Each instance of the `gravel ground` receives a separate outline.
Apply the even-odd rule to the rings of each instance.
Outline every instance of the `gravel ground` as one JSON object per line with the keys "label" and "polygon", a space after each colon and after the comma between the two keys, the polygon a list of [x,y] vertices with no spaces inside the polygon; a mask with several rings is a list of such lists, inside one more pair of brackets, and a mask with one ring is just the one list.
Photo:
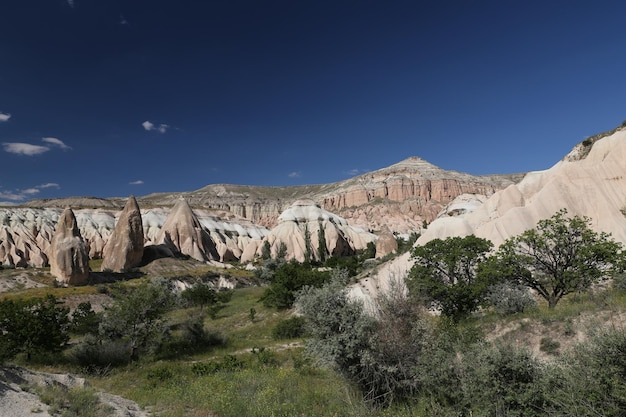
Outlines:
{"label": "gravel ground", "polygon": [[[67,387],[84,387],[88,385],[85,379],[66,374],[53,374],[31,371],[27,369],[15,366],[0,366],[0,417],[51,417],[48,406],[42,403],[37,395],[31,392],[30,387],[57,384]],[[114,410],[109,413],[109,417],[148,417],[148,413],[142,410],[137,403],[131,401],[118,396],[106,393],[98,393],[101,402]]]}

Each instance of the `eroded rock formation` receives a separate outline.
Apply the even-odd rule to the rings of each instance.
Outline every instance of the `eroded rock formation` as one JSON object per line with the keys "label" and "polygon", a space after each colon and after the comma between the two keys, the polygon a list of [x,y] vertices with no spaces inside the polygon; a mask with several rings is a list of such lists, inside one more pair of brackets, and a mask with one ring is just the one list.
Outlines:
{"label": "eroded rock formation", "polygon": [[157,244],[163,244],[174,253],[178,253],[189,256],[200,261],[218,260],[219,256],[215,244],[211,239],[209,234],[202,226],[200,222],[185,199],[181,198],[176,204],[170,212],[157,237]]}
{"label": "eroded rock formation", "polygon": [[102,271],[109,270],[115,272],[124,272],[140,264],[143,256],[144,244],[144,234],[141,213],[135,197],[131,195],[120,215],[113,233],[104,249],[104,259],[102,265]]}
{"label": "eroded rock formation", "polygon": [[89,275],[89,259],[86,247],[79,230],[75,215],[71,209],[67,208],[62,213],[57,224],[51,243],[49,250],[50,272],[60,282],[73,285],[86,283]]}
{"label": "eroded rock formation", "polygon": [[[305,260],[307,251],[311,260],[320,260],[320,245],[323,241],[326,247],[324,252],[326,256],[344,256],[352,254],[357,250],[366,248],[367,244],[376,240],[375,235],[364,230],[350,226],[346,220],[323,209],[311,200],[298,200],[279,216],[278,225],[272,229],[265,239],[270,245],[272,257],[276,257],[282,245],[286,245],[287,259],[295,259],[301,262]],[[256,246],[256,255],[260,256],[263,243],[259,242]],[[242,257],[242,262],[252,260]],[[320,238],[320,233],[323,233],[323,238]]]}

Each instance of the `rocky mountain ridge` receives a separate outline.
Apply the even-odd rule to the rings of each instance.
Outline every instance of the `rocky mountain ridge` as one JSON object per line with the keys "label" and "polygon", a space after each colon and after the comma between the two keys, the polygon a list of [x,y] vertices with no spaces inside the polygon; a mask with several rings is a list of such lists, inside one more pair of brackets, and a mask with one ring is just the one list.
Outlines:
{"label": "rocky mountain ridge", "polygon": [[[196,191],[152,194],[137,198],[139,205],[146,208],[173,207],[181,196],[194,208],[227,212],[267,228],[275,228],[281,213],[298,200],[311,200],[324,209],[345,218],[350,224],[368,230],[379,230],[386,226],[394,233],[407,234],[420,229],[424,221],[431,222],[444,206],[462,193],[478,194],[488,196],[521,180],[524,174],[511,174],[478,176],[442,169],[418,157],[410,157],[396,164],[342,181],[327,184],[277,187],[250,186],[226,184],[209,185]],[[74,197],[70,198],[30,201],[24,206],[36,208],[63,207],[122,209],[126,198]]]}
{"label": "rocky mountain ridge", "polygon": [[[392,235],[420,231],[424,222],[432,220],[441,209],[459,194],[466,193],[488,196],[520,179],[520,175],[498,175],[479,177],[453,171],[443,170],[419,158],[413,157],[391,166],[343,181],[329,184],[291,187],[261,187],[226,185],[211,185],[190,193],[161,193],[138,198],[145,246],[150,247],[149,256],[169,256],[179,252],[203,261],[249,261],[260,255],[267,240],[273,252],[277,252],[282,243],[286,244],[288,258],[304,259],[304,233],[310,233],[313,246],[318,245],[318,233],[323,233],[327,243],[328,255],[353,253],[378,239],[371,231],[385,232],[388,241],[394,240]],[[27,207],[0,209],[0,264],[12,266],[46,266],[50,257],[50,242],[62,207],[72,207],[90,258],[101,258],[117,224],[127,199],[115,198],[80,197],[54,200],[32,200]],[[172,228],[167,224],[169,213],[177,210],[182,197],[185,201],[186,214],[176,221],[178,225]],[[178,230],[188,230],[183,235],[194,243],[175,246],[171,237],[179,234]],[[305,219],[288,220],[297,212],[306,214]],[[391,249],[389,245],[379,245],[380,256]],[[124,269],[129,266],[114,266],[112,270]],[[175,237],[176,244],[182,241]]]}
{"label": "rocky mountain ridge", "polygon": [[[586,139],[577,145],[551,168],[540,171],[529,172],[522,180],[503,189],[486,198],[478,195],[462,194],[448,204],[417,240],[417,244],[424,244],[431,240],[472,234],[489,240],[497,247],[508,239],[535,227],[539,220],[549,218],[564,207],[570,216],[585,216],[591,220],[590,226],[596,231],[610,233],[613,239],[626,245],[626,162],[626,124],[615,129]],[[378,292],[386,290],[392,283],[403,280],[412,265],[409,255],[405,254],[388,263],[352,288],[353,296],[366,300],[376,296]]]}

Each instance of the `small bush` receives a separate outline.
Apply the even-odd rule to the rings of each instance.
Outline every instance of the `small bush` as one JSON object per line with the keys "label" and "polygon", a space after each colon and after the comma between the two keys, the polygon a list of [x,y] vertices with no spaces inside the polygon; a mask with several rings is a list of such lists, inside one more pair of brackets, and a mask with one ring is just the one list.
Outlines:
{"label": "small bush", "polygon": [[496,311],[501,314],[506,315],[521,313],[528,309],[536,306],[536,301],[532,295],[526,287],[509,283],[501,283],[490,286],[487,292],[486,299],[487,303],[493,306]]}
{"label": "small bush", "polygon": [[257,348],[256,347],[252,349],[252,353],[256,359],[258,365],[262,367],[268,366],[273,367],[278,365],[278,361],[274,352],[270,351],[263,347]]}
{"label": "small bush", "polygon": [[197,376],[203,376],[213,374],[219,372],[231,372],[240,370],[244,368],[244,363],[232,355],[225,355],[223,359],[219,362],[214,361],[194,363],[192,366],[192,373]]}
{"label": "small bush", "polygon": [[289,339],[298,338],[304,336],[305,332],[305,321],[304,317],[291,317],[291,318],[283,320],[274,327],[272,331],[272,337],[277,340],[282,339]]}
{"label": "small bush", "polygon": [[560,342],[557,341],[549,337],[545,337],[540,340],[540,350],[550,355],[556,356],[559,355]]}
{"label": "small bush", "polygon": [[68,355],[71,361],[91,372],[94,372],[103,369],[125,365],[130,362],[130,347],[127,342],[119,341],[111,341],[101,342],[92,337],[87,337],[84,341],[80,343],[70,351]]}
{"label": "small bush", "polygon": [[154,369],[148,371],[146,375],[147,379],[154,381],[164,382],[170,380],[174,377],[173,371],[168,368],[163,367]]}
{"label": "small bush", "polygon": [[114,411],[111,407],[101,404],[95,390],[91,388],[86,388],[76,387],[68,389],[60,385],[47,385],[47,386],[36,389],[41,401],[50,407],[49,411],[51,415],[66,417],[97,417],[109,415]]}

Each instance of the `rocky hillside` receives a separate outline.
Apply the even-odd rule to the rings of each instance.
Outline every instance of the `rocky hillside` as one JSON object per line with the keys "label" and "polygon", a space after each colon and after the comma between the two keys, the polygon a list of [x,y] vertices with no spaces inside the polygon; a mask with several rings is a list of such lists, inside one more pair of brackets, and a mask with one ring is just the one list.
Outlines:
{"label": "rocky hillside", "polygon": [[[592,219],[592,227],[598,231],[611,233],[616,240],[626,243],[626,126],[614,130],[607,136],[597,135],[594,140],[588,139],[580,143],[567,155],[550,169],[528,173],[522,181],[494,194],[482,204],[467,210],[463,215],[455,216],[444,215],[433,223],[421,237],[418,243],[454,235],[464,235],[472,233],[490,240],[497,246],[505,240],[535,226],[538,220],[550,217],[560,209],[566,208],[571,215],[587,216]],[[461,206],[463,202],[457,201],[457,206]]]}
{"label": "rocky hillside", "polygon": [[[549,169],[528,173],[521,181],[495,193],[488,198],[465,194],[454,199],[427,228],[416,243],[423,244],[433,239],[473,234],[492,241],[496,247],[508,239],[536,226],[539,220],[548,218],[564,207],[570,215],[588,216],[591,220],[591,227],[598,231],[610,233],[615,240],[626,244],[626,125],[603,134],[599,134],[576,145],[571,152]],[[387,264],[352,288],[353,295],[365,299],[388,287],[390,281],[402,280],[411,266],[410,257],[406,254]]]}
{"label": "rocky hillside", "polygon": [[[321,207],[346,219],[351,225],[375,231],[387,226],[394,233],[408,233],[420,229],[424,221],[431,222],[443,207],[460,194],[469,193],[489,196],[502,189],[521,180],[523,174],[477,176],[441,169],[417,157],[412,157],[389,167],[330,184],[283,187],[266,187],[222,184],[210,185],[192,192],[160,193],[136,198],[142,208],[173,207],[182,195],[193,208],[226,211],[262,227],[272,228],[277,225],[280,214],[298,200],[312,200]],[[51,200],[35,200],[28,202],[27,207],[117,208],[121,210],[126,200],[121,198],[101,199],[92,196]]]}

